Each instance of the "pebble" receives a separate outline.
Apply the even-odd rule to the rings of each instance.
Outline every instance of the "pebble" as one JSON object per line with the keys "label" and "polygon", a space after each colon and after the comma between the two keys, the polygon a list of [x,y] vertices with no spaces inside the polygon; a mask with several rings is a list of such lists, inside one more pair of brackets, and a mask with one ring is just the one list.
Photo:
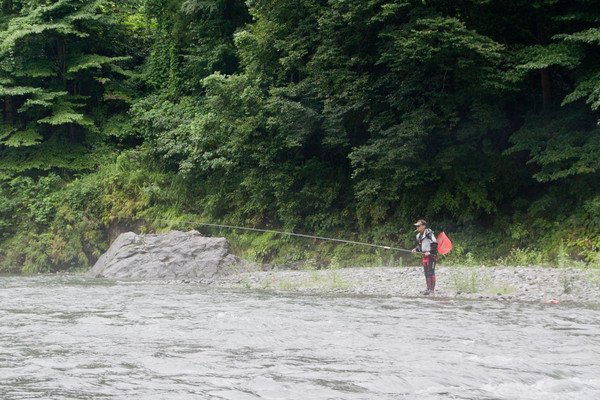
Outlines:
{"label": "pebble", "polygon": [[[503,301],[544,302],[549,299],[557,301],[548,304],[573,303],[600,304],[600,271],[577,268],[568,268],[564,269],[537,267],[465,267],[437,266],[436,271],[437,283],[435,297],[445,297]],[[254,289],[293,292],[322,293],[342,293],[383,296],[417,297],[426,288],[422,267],[418,267],[381,267],[347,268],[331,270],[281,270],[245,272],[234,275],[214,277],[197,283],[216,287]],[[472,289],[475,281],[476,290]]]}

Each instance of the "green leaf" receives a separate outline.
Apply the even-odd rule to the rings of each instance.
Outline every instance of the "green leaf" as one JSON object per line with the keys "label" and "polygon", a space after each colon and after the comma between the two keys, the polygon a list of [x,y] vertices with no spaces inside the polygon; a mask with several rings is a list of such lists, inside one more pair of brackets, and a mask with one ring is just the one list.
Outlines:
{"label": "green leaf", "polygon": [[92,68],[100,69],[103,65],[119,61],[127,60],[132,57],[110,57],[93,54],[87,55],[82,55],[73,60],[69,62],[67,73],[71,75],[79,71]]}
{"label": "green leaf", "polygon": [[48,170],[54,168],[63,168],[69,170],[83,170],[93,168],[97,161],[97,156],[85,149],[82,145],[75,143],[71,143],[65,138],[54,137],[49,140],[41,142],[39,145],[27,147],[18,147],[12,148],[8,151],[0,147],[0,156],[3,161],[0,165],[0,172],[5,171],[13,173],[17,173],[34,169],[41,170]]}
{"label": "green leaf", "polygon": [[587,97],[586,101],[590,106],[592,110],[597,111],[600,107],[600,72],[596,72],[582,79],[573,91],[564,98],[563,105],[571,103],[582,98]]}
{"label": "green leaf", "polygon": [[103,4],[106,5],[104,1],[98,0],[99,1],[94,1],[88,4],[83,7],[77,12],[66,16],[65,20],[72,22],[83,21],[98,20],[104,16],[98,11],[101,11]]}
{"label": "green leaf", "polygon": [[42,89],[34,87],[21,86],[9,87],[4,86],[0,86],[0,96],[20,96],[30,94],[38,93],[42,92]]}
{"label": "green leaf", "polygon": [[11,134],[17,129],[13,126],[2,124],[0,124],[0,140],[1,140],[7,137]]}
{"label": "green leaf", "polygon": [[552,38],[559,40],[563,40],[566,42],[582,43],[600,45],[600,28],[592,28],[583,31],[571,34],[557,34]]}
{"label": "green leaf", "polygon": [[57,23],[53,24],[28,25],[25,29],[15,30],[9,30],[0,35],[0,56],[6,55],[16,47],[19,40],[31,35],[35,35],[44,34],[49,31],[65,35],[72,34],[81,37],[88,36],[74,29],[67,24],[63,23]]}
{"label": "green leaf", "polygon": [[[59,102],[54,104],[52,115],[41,119],[37,120],[38,123],[43,123],[56,126],[71,123],[78,124],[78,125],[91,127],[95,126],[92,120],[87,116],[81,112],[76,111],[75,108],[83,107],[83,104],[79,104],[66,100],[59,100]],[[70,96],[69,99],[75,99],[83,96]]]}
{"label": "green leaf", "polygon": [[45,60],[27,64],[26,68],[19,67],[12,75],[16,77],[21,77],[42,78],[51,77],[56,75],[55,67],[55,63]]}
{"label": "green leaf", "polygon": [[562,43],[559,43],[546,46],[539,45],[528,47],[521,51],[518,56],[521,62],[516,68],[529,71],[544,69],[553,66],[558,66],[568,68],[575,68],[579,63],[579,58],[574,49],[573,48]]}
{"label": "green leaf", "polygon": [[35,93],[30,99],[26,100],[24,104],[17,111],[21,113],[25,112],[31,108],[35,106],[40,106],[44,108],[50,108],[54,106],[54,100],[60,97],[65,96],[69,93],[65,92],[60,92],[45,92]]}
{"label": "green leaf", "polygon": [[94,122],[82,113],[78,113],[71,109],[63,109],[54,112],[51,116],[40,119],[36,122],[40,123],[44,123],[52,125],[61,125],[71,123],[73,123],[84,126],[94,126]]}
{"label": "green leaf", "polygon": [[22,147],[38,145],[43,138],[37,131],[35,128],[30,128],[23,131],[16,132],[10,135],[7,140],[0,141],[0,143],[8,147]]}

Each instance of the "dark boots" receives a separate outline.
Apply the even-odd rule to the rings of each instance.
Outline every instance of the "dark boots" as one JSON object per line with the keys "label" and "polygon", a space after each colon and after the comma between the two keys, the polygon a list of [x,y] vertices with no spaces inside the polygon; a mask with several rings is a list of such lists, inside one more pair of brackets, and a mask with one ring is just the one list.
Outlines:
{"label": "dark boots", "polygon": [[434,256],[425,256],[424,254],[423,259],[424,274],[426,278],[427,290],[422,293],[426,295],[433,294],[435,290],[436,278],[435,273],[435,269],[437,258]]}
{"label": "dark boots", "polygon": [[434,294],[435,291],[436,277],[435,275],[429,275],[431,276],[426,276],[426,278],[427,290],[422,293],[426,295],[430,294]]}

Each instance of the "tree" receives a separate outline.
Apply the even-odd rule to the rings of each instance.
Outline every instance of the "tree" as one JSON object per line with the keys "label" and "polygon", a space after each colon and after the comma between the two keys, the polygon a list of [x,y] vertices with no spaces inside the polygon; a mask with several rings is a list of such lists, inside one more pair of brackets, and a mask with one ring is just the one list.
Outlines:
{"label": "tree", "polygon": [[[540,170],[534,171],[533,177],[540,182],[547,182],[584,174],[593,174],[599,171],[598,157],[600,132],[597,126],[600,88],[598,46],[600,42],[600,31],[597,26],[600,15],[600,6],[586,1],[573,1],[562,4],[550,1],[545,10],[551,5],[553,13],[544,18],[554,22],[551,30],[547,28],[548,42],[546,46],[535,45],[524,48],[519,54],[526,63],[519,64],[517,68],[525,70],[553,70],[553,76],[555,92],[556,102],[551,111],[530,115],[527,122],[512,136],[511,141],[514,145],[509,152],[526,151],[530,154],[529,163],[538,166]],[[582,98],[589,106],[584,105]],[[560,105],[563,109],[557,110]]]}
{"label": "tree", "polygon": [[111,5],[101,0],[60,0],[52,3],[40,2],[24,3],[5,20],[3,29],[0,33],[0,95],[4,104],[0,129],[0,156],[3,160],[0,170],[6,173],[16,173],[32,169],[43,170],[58,168],[72,171],[90,168],[94,165],[94,158],[91,152],[93,144],[99,142],[97,124],[92,115],[93,109],[103,101],[103,96],[113,80],[118,79],[126,72],[118,65],[129,58],[113,51],[115,40],[123,31],[117,20],[108,17],[106,11]]}
{"label": "tree", "polygon": [[457,18],[431,15],[426,9],[403,24],[389,27],[381,33],[379,64],[385,66],[386,72],[377,77],[372,86],[372,103],[377,105],[369,125],[372,133],[371,140],[351,152],[360,214],[374,222],[386,220],[396,208],[412,214],[425,215],[435,213],[450,216],[454,219],[467,220],[496,210],[496,206],[502,197],[502,163],[498,158],[498,148],[502,148],[507,122],[503,117],[501,95],[509,86],[503,75],[503,46],[469,29]]}
{"label": "tree", "polygon": [[146,0],[144,13],[153,29],[154,41],[153,50],[149,57],[148,80],[155,88],[166,91],[172,99],[185,95],[200,94],[203,89],[202,79],[215,72],[230,74],[238,69],[238,60],[233,41],[233,33],[249,21],[249,15],[245,3],[241,0],[218,0],[214,1],[192,0]]}

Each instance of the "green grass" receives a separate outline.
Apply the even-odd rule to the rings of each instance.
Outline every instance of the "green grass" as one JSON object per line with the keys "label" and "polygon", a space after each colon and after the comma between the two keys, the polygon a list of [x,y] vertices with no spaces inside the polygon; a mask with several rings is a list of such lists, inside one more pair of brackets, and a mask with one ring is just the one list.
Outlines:
{"label": "green grass", "polygon": [[491,285],[492,280],[490,271],[481,270],[477,268],[469,267],[462,267],[452,267],[450,270],[450,280],[455,289],[464,293],[479,293],[488,289]]}
{"label": "green grass", "polygon": [[279,279],[276,283],[276,288],[283,291],[291,291],[300,287],[301,286],[298,282],[287,279]]}

